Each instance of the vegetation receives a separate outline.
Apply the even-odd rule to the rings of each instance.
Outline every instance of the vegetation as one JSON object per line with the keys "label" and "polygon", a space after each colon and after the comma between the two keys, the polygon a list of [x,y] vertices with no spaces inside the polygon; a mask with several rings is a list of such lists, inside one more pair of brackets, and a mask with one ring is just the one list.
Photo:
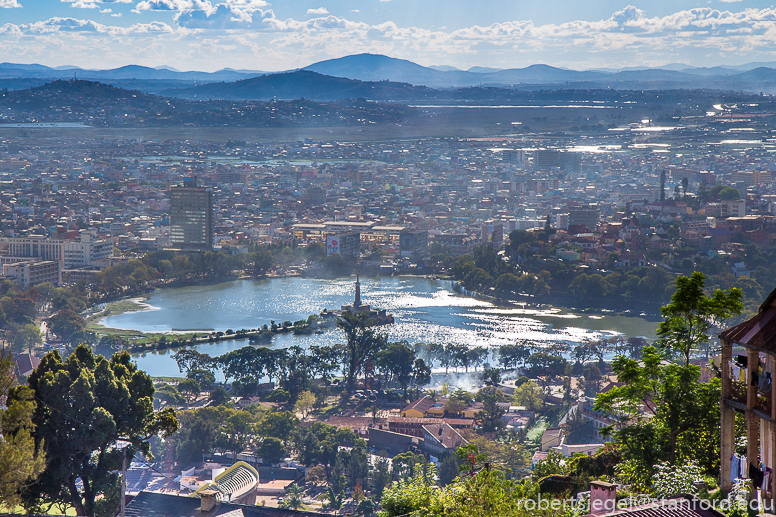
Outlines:
{"label": "vegetation", "polygon": [[[179,429],[175,414],[170,408],[154,413],[153,402],[154,389],[150,376],[138,370],[127,352],[114,354],[109,360],[93,353],[86,346],[79,346],[69,358],[63,361],[57,352],[48,353],[27,380],[36,404],[32,418],[33,432],[36,448],[46,452],[46,467],[35,482],[24,489],[22,495],[26,508],[37,508],[46,503],[73,506],[80,515],[112,515],[116,512],[119,483],[116,471],[120,470],[124,453],[131,458],[137,453],[150,456],[150,439],[155,436],[169,436]],[[26,389],[18,388],[9,394],[10,405],[29,403],[30,398]],[[119,440],[128,443],[122,450],[117,447]]]}
{"label": "vegetation", "polygon": [[26,491],[43,470],[45,463],[45,452],[35,446],[33,435],[35,428],[32,418],[37,404],[31,390],[25,386],[13,386],[15,365],[8,348],[3,342],[0,348],[0,399],[8,399],[8,408],[0,410],[0,505],[11,509],[21,503],[20,493]]}

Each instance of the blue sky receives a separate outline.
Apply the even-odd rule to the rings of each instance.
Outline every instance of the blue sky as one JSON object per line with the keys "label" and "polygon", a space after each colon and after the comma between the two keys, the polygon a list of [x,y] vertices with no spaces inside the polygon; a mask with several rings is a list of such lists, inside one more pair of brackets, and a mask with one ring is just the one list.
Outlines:
{"label": "blue sky", "polygon": [[541,63],[577,69],[634,66],[656,66],[668,63],[684,63],[695,66],[735,65],[755,61],[776,61],[776,9],[770,3],[753,0],[655,1],[505,0],[135,0],[0,0],[0,61],[109,68],[132,64],[151,66],[169,65],[178,69],[214,71],[225,67],[269,71],[302,67],[316,61],[362,52],[380,53],[429,65],[451,65],[464,69],[477,65],[505,68]]}

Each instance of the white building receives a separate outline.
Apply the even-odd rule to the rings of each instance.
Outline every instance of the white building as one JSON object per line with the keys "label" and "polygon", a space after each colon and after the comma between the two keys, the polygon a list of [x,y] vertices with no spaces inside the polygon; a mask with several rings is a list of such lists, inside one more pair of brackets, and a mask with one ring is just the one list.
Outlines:
{"label": "white building", "polygon": [[82,230],[77,240],[67,240],[41,236],[13,237],[6,237],[2,239],[6,252],[2,262],[21,262],[34,257],[40,260],[60,262],[61,269],[73,269],[86,266],[97,265],[111,256],[113,248],[112,242],[97,238],[95,230]]}
{"label": "white building", "polygon": [[60,263],[53,261],[28,261],[2,265],[2,270],[3,276],[17,283],[24,289],[43,283],[48,282],[55,285],[61,285],[61,272]]}

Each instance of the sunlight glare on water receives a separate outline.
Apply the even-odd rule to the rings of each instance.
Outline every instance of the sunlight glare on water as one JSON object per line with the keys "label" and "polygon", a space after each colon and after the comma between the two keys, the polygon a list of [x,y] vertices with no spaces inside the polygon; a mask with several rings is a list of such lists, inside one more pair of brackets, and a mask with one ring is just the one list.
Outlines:
{"label": "sunlight glare on water", "polygon": [[[555,307],[498,307],[489,302],[457,294],[453,291],[451,282],[417,277],[383,277],[379,278],[362,278],[362,300],[374,308],[385,309],[395,317],[396,323],[383,328],[391,341],[452,343],[470,346],[497,347],[524,339],[540,343],[563,342],[574,344],[586,340],[618,335],[654,337],[655,324],[642,318],[608,314],[591,316]],[[159,290],[150,295],[148,302],[155,310],[127,313],[106,318],[104,324],[111,327],[153,332],[255,328],[271,322],[298,321],[326,309],[336,309],[353,301],[355,278],[329,280],[294,278],[279,278],[262,281],[242,280],[212,285]],[[322,334],[305,336],[277,335],[272,342],[274,347],[329,345],[344,342],[344,334],[338,330],[328,330]],[[137,357],[140,366],[153,375],[178,375],[178,369],[171,357],[173,349],[158,353],[149,353]],[[214,356],[248,345],[246,340],[233,340],[197,346],[198,350]]]}

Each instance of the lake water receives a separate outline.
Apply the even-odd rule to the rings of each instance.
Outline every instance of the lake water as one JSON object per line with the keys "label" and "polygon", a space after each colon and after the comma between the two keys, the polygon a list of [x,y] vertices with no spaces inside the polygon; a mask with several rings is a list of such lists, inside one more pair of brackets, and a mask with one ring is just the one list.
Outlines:
{"label": "lake water", "polygon": [[[391,341],[451,343],[495,347],[525,339],[548,343],[560,341],[576,344],[584,340],[617,335],[653,339],[657,323],[638,316],[610,314],[586,314],[563,308],[539,307],[499,307],[489,302],[457,294],[449,281],[412,277],[362,278],[362,302],[386,310],[395,316],[395,324],[383,327]],[[273,320],[278,323],[304,319],[325,309],[336,309],[353,301],[355,278],[327,280],[292,277],[263,280],[241,280],[209,285],[157,290],[148,299],[149,310],[121,314],[103,319],[105,326],[149,332],[208,331],[258,327]],[[180,375],[172,357],[174,350],[135,355],[139,366],[155,377]],[[280,347],[342,343],[345,337],[340,330],[329,330],[322,334],[306,336],[276,335],[271,346]],[[231,340],[197,346],[197,350],[216,356],[247,345],[247,340]]]}
{"label": "lake water", "polygon": [[7,128],[28,128],[32,129],[41,128],[90,128],[92,127],[84,123],[76,122],[40,122],[36,123],[4,123],[0,124],[0,129]]}

